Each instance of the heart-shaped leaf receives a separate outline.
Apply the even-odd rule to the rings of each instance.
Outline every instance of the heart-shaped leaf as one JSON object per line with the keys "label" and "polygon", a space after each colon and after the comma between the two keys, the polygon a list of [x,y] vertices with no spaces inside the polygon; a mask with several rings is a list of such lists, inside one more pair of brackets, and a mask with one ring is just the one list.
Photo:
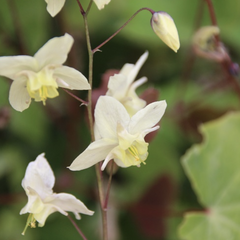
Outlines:
{"label": "heart-shaped leaf", "polygon": [[201,126],[200,130],[204,139],[202,143],[194,146],[187,152],[183,158],[183,166],[185,171],[188,176],[201,204],[205,209],[204,211],[187,213],[183,222],[180,228],[179,234],[182,240],[236,240],[240,239],[240,193],[239,189],[240,185],[240,113],[230,113],[217,120],[208,123]]}

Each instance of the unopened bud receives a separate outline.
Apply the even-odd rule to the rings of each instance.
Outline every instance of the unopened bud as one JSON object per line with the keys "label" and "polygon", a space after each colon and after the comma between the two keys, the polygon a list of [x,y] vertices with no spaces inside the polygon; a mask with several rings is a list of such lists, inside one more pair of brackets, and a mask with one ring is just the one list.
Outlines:
{"label": "unopened bud", "polygon": [[173,20],[170,15],[164,12],[154,12],[151,21],[151,25],[154,31],[160,39],[174,51],[175,51],[176,53],[180,46],[179,38],[177,29]]}

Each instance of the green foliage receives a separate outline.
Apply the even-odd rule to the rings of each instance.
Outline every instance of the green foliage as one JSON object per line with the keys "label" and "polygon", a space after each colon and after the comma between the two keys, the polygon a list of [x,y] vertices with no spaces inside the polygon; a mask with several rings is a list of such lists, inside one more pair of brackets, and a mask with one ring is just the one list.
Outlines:
{"label": "green foliage", "polygon": [[233,239],[240,239],[240,233],[239,229],[240,219],[239,210],[240,194],[238,190],[240,183],[240,177],[239,173],[240,163],[239,159],[240,151],[239,143],[240,141],[240,130],[239,126],[240,118],[240,113],[233,112],[209,123],[202,125],[200,129],[203,135],[204,139],[203,143],[193,146],[186,154],[183,158],[183,167],[191,182],[200,202],[205,210],[187,213],[180,229],[180,233],[181,239],[188,240],[211,240],[216,239],[220,240]]}

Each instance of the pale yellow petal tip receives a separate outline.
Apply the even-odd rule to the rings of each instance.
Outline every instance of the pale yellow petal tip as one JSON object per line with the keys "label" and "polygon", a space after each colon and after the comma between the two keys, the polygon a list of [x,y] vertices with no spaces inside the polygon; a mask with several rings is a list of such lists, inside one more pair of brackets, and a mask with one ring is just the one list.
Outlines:
{"label": "pale yellow petal tip", "polygon": [[45,0],[45,1],[47,4],[47,9],[48,13],[52,16],[50,17],[54,17],[60,12],[64,5],[65,1],[66,0]]}
{"label": "pale yellow petal tip", "polygon": [[99,10],[102,10],[105,6],[106,5],[112,0],[94,0],[95,3]]}
{"label": "pale yellow petal tip", "polygon": [[154,31],[159,38],[169,47],[175,52],[177,52],[180,47],[180,44],[178,32],[175,24],[173,19],[172,19],[170,15],[164,12],[154,12],[151,21],[151,25]]}

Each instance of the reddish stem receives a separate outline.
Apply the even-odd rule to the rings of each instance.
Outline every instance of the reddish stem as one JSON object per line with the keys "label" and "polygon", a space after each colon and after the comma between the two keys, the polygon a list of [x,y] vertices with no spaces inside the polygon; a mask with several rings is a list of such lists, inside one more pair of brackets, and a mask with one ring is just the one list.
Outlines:
{"label": "reddish stem", "polygon": [[77,100],[82,103],[82,104],[87,106],[88,104],[89,103],[85,101],[75,95],[66,89],[63,88],[63,90]]}
{"label": "reddish stem", "polygon": [[131,16],[117,31],[106,40],[98,46],[92,50],[92,53],[96,53],[94,52],[99,51],[99,47],[100,48],[108,42],[122,30],[136,15],[140,12],[144,10],[148,10],[152,14],[156,12],[149,8],[142,8],[140,9]]}
{"label": "reddish stem", "polygon": [[85,12],[80,2],[80,0],[77,0],[78,6],[79,4],[80,11],[83,16],[85,15]]}
{"label": "reddish stem", "polygon": [[87,240],[87,239],[80,229],[75,222],[70,216],[68,213],[68,217],[71,222],[81,237],[85,240]]}

